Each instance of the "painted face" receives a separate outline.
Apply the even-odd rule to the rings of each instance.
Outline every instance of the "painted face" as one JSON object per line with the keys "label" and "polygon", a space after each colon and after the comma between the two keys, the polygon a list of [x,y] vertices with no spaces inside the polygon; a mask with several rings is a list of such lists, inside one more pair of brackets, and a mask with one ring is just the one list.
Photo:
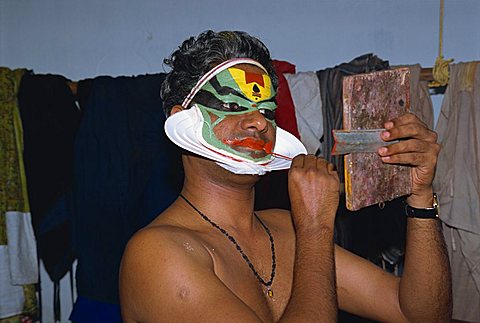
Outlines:
{"label": "painted face", "polygon": [[[275,94],[269,75],[259,67],[247,64],[233,66],[220,72],[203,85],[196,94],[193,100],[200,110],[203,116],[202,136],[206,143],[219,150],[228,152],[255,162],[267,162],[271,160],[274,146],[276,124],[274,120],[274,112],[277,106],[275,100]],[[240,126],[249,117],[257,125],[245,129]]]}

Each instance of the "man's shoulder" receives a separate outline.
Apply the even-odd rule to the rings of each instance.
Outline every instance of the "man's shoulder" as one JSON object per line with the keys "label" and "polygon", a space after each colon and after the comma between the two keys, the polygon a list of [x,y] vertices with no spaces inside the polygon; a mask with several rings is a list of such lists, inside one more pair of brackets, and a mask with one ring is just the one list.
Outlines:
{"label": "man's shoulder", "polygon": [[141,260],[145,258],[163,259],[167,258],[172,262],[182,262],[186,260],[191,261],[199,261],[207,265],[211,262],[211,258],[205,247],[204,241],[196,234],[194,230],[185,227],[162,223],[147,226],[135,233],[128,243],[125,252],[126,255]]}
{"label": "man's shoulder", "polygon": [[[174,308],[179,311],[178,306],[184,305],[180,301],[190,289],[194,290],[204,287],[204,276],[211,278],[214,271],[213,260],[200,236],[192,229],[172,224],[161,223],[163,224],[154,223],[140,230],[130,239],[124,252],[120,269],[120,291],[122,306],[122,310],[127,317],[134,317],[139,321],[151,321],[149,318],[173,315],[170,311]],[[192,293],[192,299],[197,294]]]}
{"label": "man's shoulder", "polygon": [[129,243],[139,243],[146,244],[162,242],[164,243],[171,240],[174,241],[179,240],[183,237],[192,235],[192,231],[187,228],[182,227],[170,224],[162,223],[157,224],[151,224],[143,228],[134,234]]}

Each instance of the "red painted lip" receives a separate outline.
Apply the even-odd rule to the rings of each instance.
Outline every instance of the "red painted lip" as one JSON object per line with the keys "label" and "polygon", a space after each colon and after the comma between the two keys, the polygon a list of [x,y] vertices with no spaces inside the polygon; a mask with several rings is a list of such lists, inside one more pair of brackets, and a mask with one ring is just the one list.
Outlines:
{"label": "red painted lip", "polygon": [[231,146],[239,146],[249,148],[253,150],[261,151],[265,151],[268,154],[272,154],[273,150],[273,144],[271,141],[266,143],[265,142],[264,140],[247,137],[248,138],[238,139],[227,139],[221,140],[226,144],[227,144]]}

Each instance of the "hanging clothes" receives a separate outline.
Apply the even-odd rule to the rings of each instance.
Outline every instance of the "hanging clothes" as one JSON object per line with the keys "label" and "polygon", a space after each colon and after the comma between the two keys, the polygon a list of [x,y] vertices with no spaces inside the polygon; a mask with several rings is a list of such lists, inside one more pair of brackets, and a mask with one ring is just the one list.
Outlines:
{"label": "hanging clothes", "polygon": [[2,186],[0,192],[0,322],[7,322],[19,321],[22,316],[36,317],[37,313],[37,308],[35,290],[35,285],[38,281],[38,264],[36,252],[36,243],[32,226],[22,154],[23,150],[23,131],[17,103],[17,96],[20,82],[22,77],[28,70],[22,69],[11,70],[7,68],[0,68],[0,182]]}
{"label": "hanging clothes", "polygon": [[39,255],[50,278],[54,283],[58,283],[70,268],[75,256],[71,249],[71,239],[70,224],[66,217],[61,222],[58,218],[54,221],[45,217],[59,199],[71,188],[73,177],[73,148],[75,136],[81,119],[81,112],[75,102],[75,98],[68,85],[68,79],[59,75],[36,75],[29,73],[22,78],[18,95],[18,100],[24,132],[24,159],[33,224],[36,235]]}
{"label": "hanging clothes", "polygon": [[311,72],[288,73],[283,74],[286,80],[290,91],[291,97],[293,101],[298,130],[300,135],[300,139],[305,146],[309,154],[320,155],[320,150],[321,144],[320,139],[323,135],[323,124],[322,105],[318,78],[315,73]]}
{"label": "hanging clothes", "polygon": [[412,65],[404,65],[391,67],[394,68],[408,67],[410,72],[410,112],[414,114],[427,125],[430,129],[434,129],[434,119],[433,106],[431,98],[429,91],[428,81],[421,81],[420,76],[422,68],[420,64],[416,64]]}
{"label": "hanging clothes", "polygon": [[285,61],[273,60],[273,64],[278,80],[278,85],[276,99],[278,107],[275,113],[275,120],[278,126],[289,132],[300,139],[300,135],[298,130],[294,104],[291,95],[289,87],[284,75],[286,73],[295,73],[295,65]]}
{"label": "hanging clothes", "polygon": [[422,67],[418,64],[408,66],[410,70],[410,94],[411,106],[410,111],[414,114],[427,125],[430,129],[434,130],[434,117],[433,106],[430,93],[429,92],[428,81],[420,81],[420,76]]}
{"label": "hanging clothes", "polygon": [[450,64],[450,79],[444,97],[436,129],[439,136],[439,141],[443,147],[438,158],[437,171],[434,183],[434,188],[438,195],[440,206],[440,217],[444,224],[444,233],[448,248],[452,271],[453,309],[453,318],[466,321],[480,322],[480,170],[480,112],[480,62]]}
{"label": "hanging clothes", "polygon": [[105,315],[110,316],[109,322],[115,322],[120,320],[118,293],[118,270],[125,245],[134,232],[147,224],[171,204],[178,195],[183,181],[179,150],[166,136],[163,129],[165,117],[159,92],[165,74],[155,74],[132,77],[98,77],[93,80],[90,95],[84,108],[84,115],[77,134],[74,152],[74,173],[73,188],[70,197],[75,247],[78,259],[77,274],[77,289],[79,297],[75,304],[70,320],[77,322],[105,322]]}
{"label": "hanging clothes", "polygon": [[[295,65],[285,61],[273,60],[273,65],[277,76],[279,80],[279,84],[277,90],[276,102],[278,107],[275,113],[275,120],[277,125],[296,136],[299,140],[301,136],[298,129],[297,124],[295,108],[288,83],[284,75],[288,73],[295,73]],[[288,179],[288,170],[270,172],[263,176],[261,180],[257,183],[255,191],[255,209],[260,210],[273,208],[290,209],[290,202],[288,194],[287,177]]]}

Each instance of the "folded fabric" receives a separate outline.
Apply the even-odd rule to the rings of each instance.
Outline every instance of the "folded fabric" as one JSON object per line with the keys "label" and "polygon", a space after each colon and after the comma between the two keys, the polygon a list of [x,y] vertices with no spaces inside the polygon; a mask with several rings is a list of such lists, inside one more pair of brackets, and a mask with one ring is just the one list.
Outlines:
{"label": "folded fabric", "polygon": [[36,242],[31,221],[31,217],[30,213],[26,212],[9,211],[5,213],[7,231],[9,263],[11,284],[16,285],[34,284],[38,282],[38,264],[37,257]]}
{"label": "folded fabric", "polygon": [[22,313],[24,304],[24,296],[23,287],[19,285],[11,285],[10,274],[9,262],[8,247],[5,245],[0,245],[0,315],[0,319],[10,317]]}

